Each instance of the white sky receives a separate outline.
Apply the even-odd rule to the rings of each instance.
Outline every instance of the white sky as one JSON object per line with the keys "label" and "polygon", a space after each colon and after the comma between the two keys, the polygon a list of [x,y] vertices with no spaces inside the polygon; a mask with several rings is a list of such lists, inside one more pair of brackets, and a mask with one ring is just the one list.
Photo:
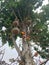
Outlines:
{"label": "white sky", "polygon": [[48,0],[44,0],[43,5],[44,5],[48,4]]}
{"label": "white sky", "polygon": [[[3,47],[2,49],[6,48],[5,49],[5,54],[3,60],[5,60],[8,64],[9,62],[9,58],[16,58],[18,55],[15,49],[11,49],[8,45],[8,43],[6,43]],[[48,0],[45,0],[43,4],[44,5],[46,5],[48,2]],[[0,39],[0,41],[0,46],[2,43]]]}
{"label": "white sky", "polygon": [[[48,0],[44,0],[42,6],[45,5],[49,4],[48,3]],[[40,7],[34,12],[38,12],[38,13],[43,11],[39,9],[41,9],[41,7]]]}
{"label": "white sky", "polygon": [[[4,60],[8,63],[9,63],[9,59],[14,58],[15,58],[15,60],[18,55],[14,47],[13,49],[9,47],[8,43],[7,43],[0,49],[5,49],[5,53],[3,59]],[[0,42],[1,42],[1,41],[0,40]]]}

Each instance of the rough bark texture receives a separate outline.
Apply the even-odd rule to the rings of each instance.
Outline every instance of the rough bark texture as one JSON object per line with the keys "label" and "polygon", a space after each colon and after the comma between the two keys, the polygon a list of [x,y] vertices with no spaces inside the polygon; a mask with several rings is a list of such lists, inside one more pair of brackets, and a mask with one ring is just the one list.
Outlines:
{"label": "rough bark texture", "polygon": [[19,56],[20,56],[21,60],[19,61],[19,65],[35,65],[32,57],[31,58],[31,53],[29,45],[26,41],[23,40],[23,43],[22,50],[21,52],[17,45],[14,39],[15,38],[12,38],[14,43],[14,45],[17,51]]}
{"label": "rough bark texture", "polygon": [[13,36],[12,34],[12,38],[16,51],[17,51],[19,56],[21,56],[20,50],[17,45]]}
{"label": "rough bark texture", "polygon": [[29,43],[27,43],[27,42],[23,40],[23,44],[22,55],[24,57],[25,65],[34,65],[34,62],[32,56],[31,58],[31,53]]}

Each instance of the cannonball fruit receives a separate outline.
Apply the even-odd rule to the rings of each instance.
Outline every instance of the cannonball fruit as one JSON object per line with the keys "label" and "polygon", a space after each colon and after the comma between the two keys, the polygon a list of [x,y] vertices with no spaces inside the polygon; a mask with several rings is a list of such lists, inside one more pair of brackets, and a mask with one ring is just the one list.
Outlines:
{"label": "cannonball fruit", "polygon": [[19,21],[14,21],[13,24],[13,26],[19,26]]}
{"label": "cannonball fruit", "polygon": [[28,36],[27,35],[26,40],[30,40],[30,36]]}
{"label": "cannonball fruit", "polygon": [[14,28],[13,27],[12,32],[13,34],[17,34],[21,31],[17,28],[18,27]]}

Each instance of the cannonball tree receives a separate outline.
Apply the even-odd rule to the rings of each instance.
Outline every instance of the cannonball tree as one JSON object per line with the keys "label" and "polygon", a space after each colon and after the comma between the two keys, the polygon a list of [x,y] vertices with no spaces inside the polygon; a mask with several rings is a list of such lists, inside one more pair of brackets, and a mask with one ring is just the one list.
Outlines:
{"label": "cannonball tree", "polygon": [[[3,1],[1,0],[1,4],[0,15],[0,36],[2,39],[3,44],[5,44],[8,40],[9,46],[13,47],[14,46],[15,47],[17,51],[19,56],[20,56],[21,60],[19,62],[20,65],[34,65],[34,62],[32,57],[31,48],[30,49],[31,45],[30,41],[33,40],[33,43],[34,41],[36,45],[41,46],[42,50],[43,50],[45,51],[41,51],[41,52],[36,49],[41,55],[45,57],[46,55],[47,57],[46,53],[43,52],[47,52],[46,49],[47,45],[49,48],[49,43],[48,45],[49,41],[49,34],[48,30],[47,21],[49,18],[48,19],[49,14],[48,16],[47,11],[49,11],[46,7],[45,5],[45,8],[41,8],[43,9],[43,11],[39,13],[35,12],[36,9],[40,7],[38,6],[42,6],[42,4],[43,0],[5,0]],[[22,50],[18,49],[20,48],[18,47],[16,42],[17,36],[21,37],[22,39]],[[3,25],[6,29],[4,32],[2,29]],[[45,14],[46,12],[46,16]]]}

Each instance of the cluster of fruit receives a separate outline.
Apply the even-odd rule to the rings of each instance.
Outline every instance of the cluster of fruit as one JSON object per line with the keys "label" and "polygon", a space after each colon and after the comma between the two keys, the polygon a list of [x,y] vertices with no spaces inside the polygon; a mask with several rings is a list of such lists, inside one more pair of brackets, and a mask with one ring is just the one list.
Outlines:
{"label": "cluster of fruit", "polygon": [[27,33],[23,31],[20,31],[19,27],[18,29],[19,24],[19,20],[15,20],[12,25],[13,25],[12,33],[16,35],[19,34],[21,34],[23,36],[21,37],[27,40],[30,40],[30,36],[25,34]]}
{"label": "cluster of fruit", "polygon": [[26,35],[26,33],[22,31],[21,33],[23,38],[27,39],[25,40],[30,40],[30,36],[28,35]]}

